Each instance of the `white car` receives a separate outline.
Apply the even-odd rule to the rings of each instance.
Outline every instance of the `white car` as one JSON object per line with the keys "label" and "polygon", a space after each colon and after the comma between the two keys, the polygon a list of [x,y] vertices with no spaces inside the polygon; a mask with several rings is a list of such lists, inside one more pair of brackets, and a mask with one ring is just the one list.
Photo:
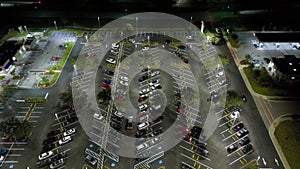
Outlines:
{"label": "white car", "polygon": [[127,40],[133,44],[135,44],[135,40],[133,39],[131,39]]}
{"label": "white car", "polygon": [[148,128],[149,126],[149,122],[144,122],[146,123],[142,123],[138,125],[138,130],[142,130]]}
{"label": "white car", "polygon": [[234,111],[234,112],[230,114],[230,116],[232,119],[236,119],[240,116],[240,112],[238,111]]}
{"label": "white car", "polygon": [[119,111],[115,111],[114,115],[120,118],[124,117],[123,116],[123,113]]}
{"label": "white car", "polygon": [[93,117],[96,119],[101,120],[104,118],[103,116],[97,113],[94,113]]}
{"label": "white car", "polygon": [[39,160],[43,160],[48,158],[52,156],[53,155],[55,154],[51,151],[47,151],[49,152],[45,152],[39,155],[38,158]]}
{"label": "white car", "polygon": [[139,111],[143,111],[147,109],[148,107],[148,105],[147,104],[143,104],[138,107]]}
{"label": "white car", "polygon": [[1,155],[0,158],[0,162],[2,162],[3,161],[5,157]]}
{"label": "white car", "polygon": [[138,146],[136,146],[136,151],[139,151],[148,147],[149,146],[145,143],[142,144]]}
{"label": "white car", "polygon": [[64,163],[64,159],[62,158],[58,160],[53,162],[53,163],[50,164],[50,169],[58,168],[59,167],[63,165]]}
{"label": "white car", "polygon": [[113,58],[108,58],[105,60],[109,63],[114,64],[116,63],[116,60]]}
{"label": "white car", "polygon": [[155,71],[151,73],[151,77],[154,77],[160,74],[160,72],[159,71]]}
{"label": "white car", "polygon": [[120,83],[120,84],[124,86],[128,86],[129,85],[127,81],[125,81],[121,80]]}
{"label": "white car", "polygon": [[142,51],[146,51],[149,50],[149,46],[144,46],[142,49]]}
{"label": "white car", "polygon": [[129,81],[128,77],[124,76],[120,76],[120,79],[127,82],[128,81]]}
{"label": "white car", "polygon": [[69,136],[65,136],[67,137],[62,137],[64,138],[60,139],[58,143],[60,144],[58,145],[62,145],[72,141],[72,138]]}
{"label": "white car", "polygon": [[147,88],[144,89],[139,92],[140,95],[143,95],[149,93],[151,91]]}
{"label": "white car", "polygon": [[73,134],[76,133],[76,129],[74,128],[72,128],[63,133],[64,136],[68,136]]}
{"label": "white car", "polygon": [[217,72],[216,77],[220,77],[224,75],[224,72],[222,71],[218,73]]}
{"label": "white car", "polygon": [[115,43],[112,44],[112,49],[118,49],[119,47],[119,45]]}
{"label": "white car", "polygon": [[118,55],[119,52],[117,50],[111,49],[111,51],[109,51],[115,55]]}

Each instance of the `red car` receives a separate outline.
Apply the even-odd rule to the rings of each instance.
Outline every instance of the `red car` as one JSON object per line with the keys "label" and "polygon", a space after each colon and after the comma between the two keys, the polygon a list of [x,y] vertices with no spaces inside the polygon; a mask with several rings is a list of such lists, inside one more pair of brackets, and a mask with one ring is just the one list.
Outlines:
{"label": "red car", "polygon": [[111,86],[105,83],[103,83],[102,86],[103,87],[107,88],[105,89],[110,89],[111,87]]}
{"label": "red car", "polygon": [[244,128],[244,127],[243,123],[239,123],[232,128],[235,132],[236,132],[243,128]]}
{"label": "red car", "polygon": [[57,61],[61,59],[60,57],[53,57],[52,56],[51,61]]}
{"label": "red car", "polygon": [[2,137],[2,141],[5,142],[13,142],[15,139],[14,138],[10,136],[5,136],[7,137]]}
{"label": "red car", "polygon": [[185,133],[191,133],[191,131],[188,127],[184,126],[181,127],[181,131],[183,131]]}

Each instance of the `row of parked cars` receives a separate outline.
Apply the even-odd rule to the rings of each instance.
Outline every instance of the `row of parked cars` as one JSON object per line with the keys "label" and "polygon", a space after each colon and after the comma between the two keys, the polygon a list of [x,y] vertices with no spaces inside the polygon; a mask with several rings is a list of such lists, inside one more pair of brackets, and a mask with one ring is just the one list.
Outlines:
{"label": "row of parked cars", "polygon": [[[47,137],[42,143],[42,150],[40,155],[38,155],[38,160],[37,165],[40,169],[47,166],[51,169],[59,168],[65,164],[65,160],[67,156],[66,152],[62,152],[58,153],[58,149],[59,147],[64,145],[73,141],[72,136],[77,132],[76,128],[72,128],[66,129],[68,128],[62,128],[65,130],[61,131],[60,129],[53,130],[48,133],[47,132]],[[73,117],[69,117],[66,121],[62,122],[63,125],[69,125],[77,121],[79,119],[75,116],[71,116]]]}
{"label": "row of parked cars", "polygon": [[[234,143],[227,147],[227,152],[230,154],[235,151],[236,151],[240,146],[243,153],[246,154],[249,152],[253,151],[253,148],[250,142],[251,142],[248,136],[249,132],[245,127],[243,123],[241,122],[237,124],[233,126],[232,126],[231,130],[235,132],[235,134],[239,139],[237,143]],[[237,118],[235,117],[237,113],[236,112],[238,111],[235,111],[230,114],[231,118]]]}

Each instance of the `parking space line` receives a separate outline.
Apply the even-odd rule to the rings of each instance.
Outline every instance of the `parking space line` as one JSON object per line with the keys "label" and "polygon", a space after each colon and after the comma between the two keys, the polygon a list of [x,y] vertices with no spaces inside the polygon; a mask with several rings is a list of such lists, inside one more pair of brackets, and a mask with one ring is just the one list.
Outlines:
{"label": "parking space line", "polygon": [[187,158],[191,160],[200,164],[209,169],[213,169],[212,168],[194,159],[182,153],[181,154],[182,156]]}
{"label": "parking space line", "polygon": [[232,120],[226,121],[226,122],[219,125],[218,127],[221,127],[233,121],[234,121],[234,119],[230,119]]}
{"label": "parking space line", "polygon": [[210,161],[212,160],[208,158],[193,151],[181,145],[180,144],[180,148],[181,148],[192,153],[197,155],[209,161]]}
{"label": "parking space line", "polygon": [[[223,141],[224,141],[230,138],[233,138],[234,135],[236,135],[236,133],[234,133],[223,139]],[[234,138],[234,140],[235,140],[235,139]]]}
{"label": "parking space line", "polygon": [[20,157],[22,155],[20,154],[9,154],[6,156],[15,157]]}
{"label": "parking space line", "polygon": [[233,161],[228,164],[231,165],[236,162],[240,160],[250,153],[254,152],[252,151],[247,152],[249,153],[242,155],[244,156],[241,156]]}

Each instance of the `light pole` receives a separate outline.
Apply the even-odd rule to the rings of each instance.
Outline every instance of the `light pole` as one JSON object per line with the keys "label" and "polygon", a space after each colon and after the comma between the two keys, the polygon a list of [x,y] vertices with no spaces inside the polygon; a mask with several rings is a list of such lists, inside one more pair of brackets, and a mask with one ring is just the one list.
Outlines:
{"label": "light pole", "polygon": [[191,32],[192,24],[192,15],[190,18],[190,30]]}
{"label": "light pole", "polygon": [[58,117],[57,113],[55,113],[55,117],[56,117],[59,123],[61,131],[63,131],[63,128],[61,123]]}
{"label": "light pole", "polygon": [[138,26],[138,17],[135,18],[136,22],[136,36],[137,34],[138,28],[137,30]]}
{"label": "light pole", "polygon": [[56,30],[58,30],[56,21],[54,19],[54,23]]}
{"label": "light pole", "polygon": [[26,31],[27,34],[28,32],[26,25],[24,25],[24,28]]}
{"label": "light pole", "polygon": [[98,18],[98,26],[100,30],[100,17],[98,16],[97,20]]}

